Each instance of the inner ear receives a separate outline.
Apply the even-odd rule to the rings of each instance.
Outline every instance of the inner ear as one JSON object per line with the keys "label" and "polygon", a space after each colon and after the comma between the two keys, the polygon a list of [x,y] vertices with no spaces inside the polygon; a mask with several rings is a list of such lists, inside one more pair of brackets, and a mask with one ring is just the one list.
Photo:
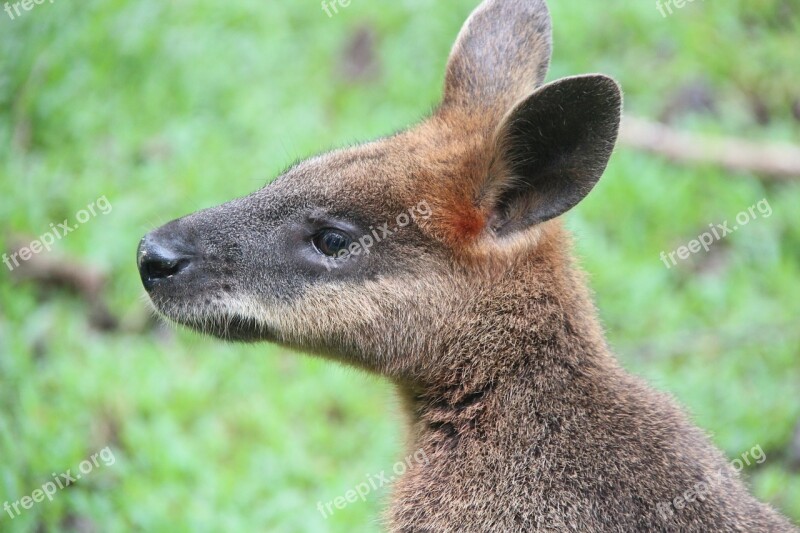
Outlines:
{"label": "inner ear", "polygon": [[559,216],[579,203],[593,188],[605,170],[617,139],[621,112],[622,99],[619,87],[615,81],[603,75],[589,75],[563,79],[541,87],[509,112],[498,127],[495,138],[496,156],[484,192],[484,209],[490,213],[490,223],[497,236],[505,236]]}

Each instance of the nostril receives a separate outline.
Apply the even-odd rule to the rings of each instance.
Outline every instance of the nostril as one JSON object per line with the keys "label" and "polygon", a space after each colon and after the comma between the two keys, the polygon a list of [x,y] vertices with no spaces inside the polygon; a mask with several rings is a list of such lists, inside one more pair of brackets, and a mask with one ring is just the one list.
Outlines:
{"label": "nostril", "polygon": [[174,276],[187,268],[191,263],[191,259],[189,256],[177,253],[161,243],[155,242],[149,237],[145,237],[140,243],[137,255],[137,262],[141,278],[145,288],[149,290],[158,281]]}
{"label": "nostril", "polygon": [[140,268],[145,275],[151,279],[160,279],[169,277],[174,275],[185,269],[189,265],[190,261],[186,258],[174,259],[169,259],[153,256],[144,258]]}

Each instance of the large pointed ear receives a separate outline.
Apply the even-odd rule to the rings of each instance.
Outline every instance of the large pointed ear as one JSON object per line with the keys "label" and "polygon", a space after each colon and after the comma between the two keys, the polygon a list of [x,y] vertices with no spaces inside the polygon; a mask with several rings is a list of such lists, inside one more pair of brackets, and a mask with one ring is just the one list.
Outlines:
{"label": "large pointed ear", "polygon": [[495,155],[489,177],[483,189],[481,207],[488,216],[489,225],[497,236],[507,236],[558,216],[572,208],[590,192],[604,172],[616,142],[621,114],[622,98],[620,88],[613,79],[600,75],[587,75],[563,79],[544,86],[522,101],[504,117],[495,134]]}
{"label": "large pointed ear", "polygon": [[542,84],[547,72],[551,55],[551,25],[549,13],[544,0],[485,0],[472,14],[463,27],[449,58],[446,75],[443,110],[455,107],[483,111],[492,108],[496,114],[488,113],[489,117],[499,118],[512,106]]}

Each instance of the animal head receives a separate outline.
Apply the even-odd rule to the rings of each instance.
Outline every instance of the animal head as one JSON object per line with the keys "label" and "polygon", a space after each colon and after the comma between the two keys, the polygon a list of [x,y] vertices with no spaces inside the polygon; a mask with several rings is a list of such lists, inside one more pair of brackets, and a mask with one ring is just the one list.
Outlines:
{"label": "animal head", "polygon": [[551,54],[550,18],[544,0],[485,0],[467,20],[449,56],[442,104],[423,123],[390,137],[313,157],[291,168],[268,185],[246,197],[172,221],[144,236],[137,258],[142,280],[157,310],[171,320],[229,340],[268,341],[337,359],[400,379],[419,379],[460,362],[437,357],[469,330],[480,331],[482,307],[509,294],[524,293],[534,285],[547,282],[564,264],[564,236],[556,219],[587,195],[604,171],[616,141],[621,111],[621,95],[617,83],[602,75],[575,76],[543,85]]}

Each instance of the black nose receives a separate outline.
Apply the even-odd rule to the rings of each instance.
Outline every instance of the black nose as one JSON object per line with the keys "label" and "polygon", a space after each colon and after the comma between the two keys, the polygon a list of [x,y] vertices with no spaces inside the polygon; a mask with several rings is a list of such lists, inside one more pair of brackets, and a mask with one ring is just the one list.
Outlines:
{"label": "black nose", "polygon": [[191,265],[193,254],[187,253],[185,244],[177,242],[173,239],[148,234],[140,242],[137,255],[137,264],[144,287],[149,291],[160,281],[175,276]]}

